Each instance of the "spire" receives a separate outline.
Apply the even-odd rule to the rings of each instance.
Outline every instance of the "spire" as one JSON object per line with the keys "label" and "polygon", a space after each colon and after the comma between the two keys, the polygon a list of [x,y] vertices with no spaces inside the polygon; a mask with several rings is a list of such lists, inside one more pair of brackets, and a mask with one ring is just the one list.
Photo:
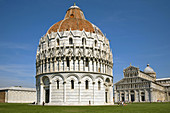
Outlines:
{"label": "spire", "polygon": [[131,62],[130,65],[131,67]]}
{"label": "spire", "polygon": [[74,6],[76,6],[76,3],[74,1]]}

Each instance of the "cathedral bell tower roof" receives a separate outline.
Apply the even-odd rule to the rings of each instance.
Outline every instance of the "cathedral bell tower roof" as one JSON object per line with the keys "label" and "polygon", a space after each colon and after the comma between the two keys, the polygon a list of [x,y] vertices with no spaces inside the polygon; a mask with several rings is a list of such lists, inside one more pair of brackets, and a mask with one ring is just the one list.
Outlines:
{"label": "cathedral bell tower roof", "polygon": [[95,33],[95,30],[93,24],[86,20],[83,12],[79,7],[74,4],[74,5],[69,8],[66,13],[64,19],[58,22],[51,26],[49,30],[48,29],[47,34],[51,34],[49,33],[54,32],[60,31],[58,32],[65,31],[69,31],[70,29],[73,30],[81,30],[79,31],[85,30],[87,32],[91,32]]}

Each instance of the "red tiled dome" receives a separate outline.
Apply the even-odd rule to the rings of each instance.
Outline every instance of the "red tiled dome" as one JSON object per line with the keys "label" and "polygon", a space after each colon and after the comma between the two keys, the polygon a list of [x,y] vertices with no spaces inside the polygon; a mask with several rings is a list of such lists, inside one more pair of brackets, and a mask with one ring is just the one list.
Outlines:
{"label": "red tiled dome", "polygon": [[49,30],[48,29],[47,34],[50,34],[52,32],[57,32],[59,29],[59,33],[61,31],[67,31],[71,29],[72,30],[78,30],[82,31],[83,29],[87,32],[95,32],[94,28],[92,24],[93,23],[91,23],[85,19],[84,15],[82,11],[79,7],[74,5],[75,6],[72,6],[67,10],[64,20],[62,20],[58,22],[51,26]]}

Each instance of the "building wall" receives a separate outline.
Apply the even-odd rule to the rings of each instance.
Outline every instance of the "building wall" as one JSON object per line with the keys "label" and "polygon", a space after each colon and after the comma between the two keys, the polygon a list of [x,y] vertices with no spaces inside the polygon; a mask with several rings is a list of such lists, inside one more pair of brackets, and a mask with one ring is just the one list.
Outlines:
{"label": "building wall", "polygon": [[[46,74],[45,76],[49,78],[50,82],[49,86],[50,92],[49,100],[52,100],[47,104],[51,105],[55,104],[56,105],[86,105],[93,104],[91,105],[105,104],[106,102],[106,97],[105,92],[107,92],[107,103],[112,103],[113,105],[113,89],[112,78],[111,76],[96,74],[90,74],[80,73],[76,74],[72,73],[62,73],[58,74]],[[38,104],[42,104],[43,100],[45,103],[45,95],[44,91],[46,86],[43,82],[42,80],[44,76],[44,75],[42,75],[35,78],[37,79],[37,83],[41,83],[39,84],[41,85],[37,84],[37,91],[38,95],[37,96],[38,100]],[[71,89],[71,80],[74,80],[74,89]],[[57,89],[57,85],[56,81],[59,80],[59,89]],[[88,81],[88,89],[86,89],[86,87],[85,82]],[[109,78],[109,82],[105,80]],[[99,80],[100,82],[100,88],[99,85]]]}
{"label": "building wall", "polygon": [[0,91],[0,103],[5,103],[5,91]]}
{"label": "building wall", "polygon": [[151,99],[152,97],[152,102],[157,102],[162,101],[162,102],[166,101],[166,95],[164,91],[154,90],[152,91],[152,95]]}
{"label": "building wall", "polygon": [[31,103],[36,102],[36,92],[34,91],[28,91],[14,90],[8,90],[8,92],[6,96],[7,96],[7,98],[6,102],[9,103]]}

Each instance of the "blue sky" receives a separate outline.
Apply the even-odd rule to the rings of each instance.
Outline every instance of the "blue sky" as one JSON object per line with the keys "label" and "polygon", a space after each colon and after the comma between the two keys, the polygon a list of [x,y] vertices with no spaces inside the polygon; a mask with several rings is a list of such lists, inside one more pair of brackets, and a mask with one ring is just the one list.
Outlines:
{"label": "blue sky", "polygon": [[114,73],[114,83],[123,78],[123,69],[129,66],[130,62],[133,65],[139,67],[142,71],[146,67],[147,63],[155,70],[157,74],[157,78],[170,77],[170,16],[170,0],[101,0],[0,0],[0,71],[0,87],[14,86],[35,87],[35,67],[36,49],[38,45],[40,38],[46,33],[50,26],[59,21],[63,19],[68,8],[75,2],[83,11],[87,20],[98,26],[110,41],[110,44],[113,52],[114,58],[114,65],[113,69]]}

